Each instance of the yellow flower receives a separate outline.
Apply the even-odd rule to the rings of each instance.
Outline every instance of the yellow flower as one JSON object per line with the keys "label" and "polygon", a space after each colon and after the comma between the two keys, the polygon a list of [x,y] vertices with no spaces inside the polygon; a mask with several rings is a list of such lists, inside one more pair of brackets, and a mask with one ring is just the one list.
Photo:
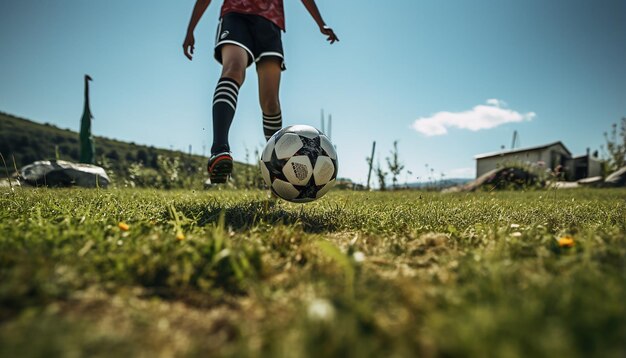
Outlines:
{"label": "yellow flower", "polygon": [[119,229],[123,231],[128,231],[130,229],[129,225],[123,222],[119,222],[118,225]]}
{"label": "yellow flower", "polygon": [[185,237],[183,233],[182,232],[178,232],[176,235],[176,239],[180,241],[185,239]]}
{"label": "yellow flower", "polygon": [[563,236],[558,239],[558,243],[560,247],[565,247],[569,248],[574,246],[574,238],[568,235],[564,235],[566,236]]}

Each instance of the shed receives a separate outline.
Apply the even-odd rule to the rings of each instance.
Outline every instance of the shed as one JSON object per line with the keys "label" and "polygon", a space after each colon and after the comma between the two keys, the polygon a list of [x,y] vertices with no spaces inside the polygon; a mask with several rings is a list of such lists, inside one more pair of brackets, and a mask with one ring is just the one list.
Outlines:
{"label": "shed", "polygon": [[525,148],[496,152],[482,154],[475,156],[476,162],[476,172],[477,178],[490,171],[508,165],[531,165],[545,168],[547,170],[554,170],[558,165],[565,167],[568,161],[572,159],[572,154],[560,140],[549,144]]}

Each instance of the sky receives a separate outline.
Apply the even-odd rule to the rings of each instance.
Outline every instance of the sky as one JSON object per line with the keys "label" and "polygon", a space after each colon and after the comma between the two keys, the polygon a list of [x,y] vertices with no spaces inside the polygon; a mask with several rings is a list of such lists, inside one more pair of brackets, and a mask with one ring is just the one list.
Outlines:
{"label": "sky", "polygon": [[[518,132],[520,148],[560,141],[575,155],[584,155],[587,147],[597,151],[604,142],[603,133],[626,115],[626,0],[398,0],[394,1],[316,0],[322,16],[341,41],[330,46],[300,1],[284,0],[287,31],[283,36],[287,70],[282,75],[280,96],[284,125],[307,124],[320,128],[320,110],[332,115],[332,139],[339,153],[339,176],[365,184],[368,168],[365,158],[370,155],[373,140],[377,142],[374,162],[384,166],[396,140],[404,171],[399,182],[427,181],[432,169],[435,176],[472,178],[475,174],[475,155],[511,147],[513,132]],[[221,67],[213,58],[214,39],[221,1],[213,1],[195,31],[196,47],[193,62],[183,56],[182,45],[194,1],[138,0],[85,1],[81,0],[1,0],[0,5],[0,111],[77,131],[83,108],[83,77],[87,72],[94,79],[90,88],[94,135],[165,148],[208,154],[212,139],[211,100]],[[253,162],[253,152],[264,145],[255,69],[250,67],[239,97],[237,112],[229,135],[234,159]]]}

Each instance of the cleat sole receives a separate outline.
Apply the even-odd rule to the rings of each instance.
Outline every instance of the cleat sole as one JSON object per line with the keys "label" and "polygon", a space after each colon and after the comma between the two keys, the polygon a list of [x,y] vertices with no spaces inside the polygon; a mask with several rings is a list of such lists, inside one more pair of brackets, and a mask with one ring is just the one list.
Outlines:
{"label": "cleat sole", "polygon": [[222,158],[218,158],[209,169],[209,173],[211,181],[211,183],[220,184],[227,183],[228,179],[232,172],[233,166],[232,158],[224,157]]}

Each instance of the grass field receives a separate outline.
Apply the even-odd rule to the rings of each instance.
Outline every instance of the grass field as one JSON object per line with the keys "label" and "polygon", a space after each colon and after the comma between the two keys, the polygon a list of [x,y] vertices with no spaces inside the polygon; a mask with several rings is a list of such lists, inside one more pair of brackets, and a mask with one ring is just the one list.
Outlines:
{"label": "grass field", "polygon": [[8,191],[0,191],[0,357],[33,356],[312,356],[371,357],[456,356],[528,357],[543,356],[582,357],[625,357],[626,349],[626,190],[586,190],[448,194],[416,192],[332,192],[314,204],[298,205],[268,200],[265,192],[251,191],[48,190],[40,189]]}

